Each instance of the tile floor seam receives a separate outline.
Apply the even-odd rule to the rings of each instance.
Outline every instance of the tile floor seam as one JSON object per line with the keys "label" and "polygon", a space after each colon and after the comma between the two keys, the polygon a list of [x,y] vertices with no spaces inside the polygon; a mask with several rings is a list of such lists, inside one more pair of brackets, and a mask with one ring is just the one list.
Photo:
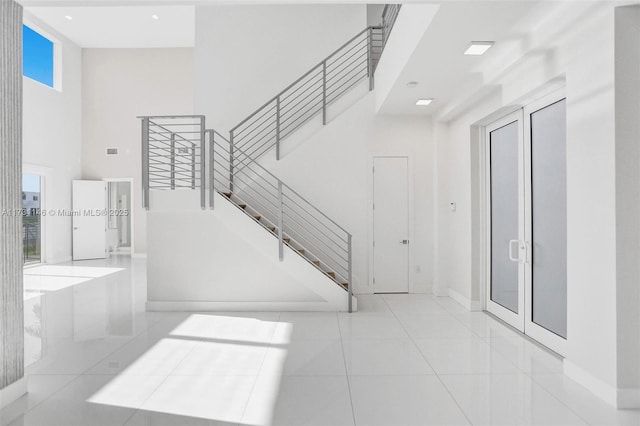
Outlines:
{"label": "tile floor seam", "polygon": [[[548,390],[533,377],[533,372],[528,372],[520,368],[517,364],[506,357],[500,352],[496,350],[492,347],[491,343],[487,341],[475,331],[469,327],[462,321],[452,314],[453,317],[461,324],[467,328],[484,343],[489,347],[490,351],[494,351],[507,362],[514,366],[518,370],[518,374],[522,374],[528,378],[547,394],[557,401],[563,406],[587,424],[589,425],[590,423],[563,401]],[[465,374],[468,375],[513,375],[517,373],[474,373],[472,374]],[[498,320],[495,322],[506,329],[510,330],[512,329]],[[443,373],[442,376],[466,375],[462,373],[455,374],[451,373]],[[483,311],[476,311],[484,314],[488,318],[492,318]],[[517,330],[512,330],[517,333],[522,333]],[[524,333],[523,336],[518,336],[524,338]],[[435,374],[439,375],[441,374],[437,373]]]}
{"label": "tile floor seam", "polygon": [[[28,413],[32,411],[51,398],[56,394],[64,389],[82,376],[82,374],[75,374],[75,377],[67,383],[51,394],[38,403],[31,407],[26,409],[21,415],[23,417]],[[70,374],[48,374],[51,376],[64,376]],[[14,419],[8,424],[12,425],[15,423],[16,419]],[[22,396],[28,398],[28,392]],[[13,402],[14,403],[19,402],[19,399]],[[28,385],[28,376],[27,378],[27,387]],[[38,374],[33,374],[36,375]]]}
{"label": "tile floor seam", "polygon": [[[196,345],[194,344],[191,349],[187,351],[181,359],[177,362],[173,368],[154,388],[140,404],[138,408],[134,408],[132,414],[123,422],[121,426],[123,426],[135,415],[141,410],[144,405],[154,394],[167,380],[184,360],[190,355],[193,350],[195,350]],[[113,352],[108,355],[111,355],[115,352]],[[158,340],[159,342],[162,338]]]}
{"label": "tile floor seam", "polygon": [[[430,367],[434,372],[435,377],[436,377],[441,385],[455,404],[458,409],[467,420],[469,425],[473,425],[473,423],[465,411],[460,405],[458,401],[452,394],[448,387],[444,383],[438,374],[428,361],[425,355],[420,349],[414,339],[410,334],[409,336],[412,342],[425,361]],[[405,333],[409,334],[404,325],[397,316],[395,312],[384,298],[383,299],[384,301],[390,309],[393,315],[400,324],[400,326],[404,329]]]}
{"label": "tile floor seam", "polygon": [[[345,376],[347,384],[347,388],[349,395],[352,418],[354,426],[358,424],[356,420],[355,411],[352,392],[351,387],[351,381],[350,381],[347,367],[346,362],[346,354],[344,344],[344,339],[342,334],[342,330],[340,325],[340,321],[338,319],[337,312],[336,314],[336,318],[338,330],[340,335],[340,339],[342,351],[342,355],[344,366]],[[349,315],[353,315],[355,313],[349,313]]]}
{"label": "tile floor seam", "polygon": [[[252,396],[261,373],[262,373],[262,369],[266,360],[267,354],[269,346],[262,359],[260,366],[256,375],[256,379],[253,384],[250,391],[248,396],[247,401],[240,417],[240,422],[244,418]],[[277,330],[277,328],[280,323],[280,319],[282,318],[283,312],[279,310],[278,315],[276,320],[276,324],[271,335],[270,340],[269,347],[273,343],[273,339]]]}
{"label": "tile floor seam", "polygon": [[[586,419],[582,417],[579,412],[578,412],[559,398],[540,383],[533,377],[533,372],[530,373],[524,372],[525,376],[526,376],[536,385],[546,393],[556,400],[585,423],[585,424],[589,425],[593,424]],[[564,377],[564,373],[559,373],[562,374]]]}
{"label": "tile floor seam", "polygon": [[[515,366],[519,371],[519,372],[527,377],[541,389],[547,394],[557,401],[584,422],[589,425],[590,423],[571,407],[555,395],[548,390],[540,383],[532,376],[534,376],[533,371],[529,372],[522,369],[518,366],[516,362],[511,361],[500,352],[496,351],[497,354],[501,356],[504,360]],[[486,343],[489,347],[491,351],[496,350],[492,347],[491,343],[485,340],[477,333],[470,329],[472,333],[473,333]],[[497,324],[499,324],[506,329],[511,330],[512,328],[503,323],[497,318]],[[513,330],[514,332],[522,334],[522,336],[517,336],[523,338],[526,336],[518,330]],[[486,315],[488,318],[492,318],[483,311],[482,313]],[[527,342],[529,340],[524,340]]]}

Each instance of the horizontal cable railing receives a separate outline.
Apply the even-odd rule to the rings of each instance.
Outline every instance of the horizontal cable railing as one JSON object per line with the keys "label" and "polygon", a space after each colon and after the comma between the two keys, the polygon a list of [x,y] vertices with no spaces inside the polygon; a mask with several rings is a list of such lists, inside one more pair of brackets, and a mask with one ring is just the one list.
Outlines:
{"label": "horizontal cable railing", "polygon": [[142,121],[142,156],[143,204],[145,208],[149,209],[149,190],[161,190],[194,189],[201,188],[201,207],[205,209],[205,177],[206,173],[205,120],[204,116],[196,115],[188,116],[170,116],[140,117]]}
{"label": "horizontal cable railing", "polygon": [[[368,77],[370,84],[369,90],[373,89],[373,72],[380,57],[384,42],[383,26],[366,28],[274,97],[232,129],[229,138],[233,148],[237,147],[249,158],[256,159],[275,147],[276,151],[276,158],[280,159],[280,142],[315,117],[321,115],[323,124],[327,123],[327,107]],[[235,168],[235,173],[241,169]]]}
{"label": "horizontal cable railing", "polygon": [[383,50],[386,44],[399,13],[402,4],[386,4],[383,10],[382,17],[382,21],[383,45]]}
{"label": "horizontal cable railing", "polygon": [[[216,131],[209,130],[212,165],[210,177],[210,187],[230,198],[235,204],[243,206],[246,213],[252,216],[260,224],[279,238],[280,256],[282,260],[284,243],[297,250],[308,260],[338,283],[345,285],[352,295],[351,234],[314,206],[298,193],[259,164],[251,159],[237,147],[233,147],[228,139]],[[242,170],[237,173],[231,172],[234,165]],[[235,162],[233,166],[230,160],[233,152]]]}

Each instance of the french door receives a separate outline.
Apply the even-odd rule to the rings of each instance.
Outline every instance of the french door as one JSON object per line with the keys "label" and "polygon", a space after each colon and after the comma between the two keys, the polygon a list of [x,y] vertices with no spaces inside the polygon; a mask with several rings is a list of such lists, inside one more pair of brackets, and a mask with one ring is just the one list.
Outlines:
{"label": "french door", "polygon": [[561,95],[555,94],[535,102],[487,126],[485,136],[488,191],[488,286],[486,294],[486,307],[489,312],[558,353],[564,354],[567,336],[566,199],[566,102]]}

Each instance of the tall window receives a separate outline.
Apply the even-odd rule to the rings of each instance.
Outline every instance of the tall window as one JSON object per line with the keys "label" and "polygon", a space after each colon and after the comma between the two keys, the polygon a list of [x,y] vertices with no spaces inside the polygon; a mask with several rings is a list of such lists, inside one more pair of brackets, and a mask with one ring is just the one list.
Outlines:
{"label": "tall window", "polygon": [[54,43],[50,40],[27,26],[23,24],[23,75],[34,80],[53,88],[54,86]]}

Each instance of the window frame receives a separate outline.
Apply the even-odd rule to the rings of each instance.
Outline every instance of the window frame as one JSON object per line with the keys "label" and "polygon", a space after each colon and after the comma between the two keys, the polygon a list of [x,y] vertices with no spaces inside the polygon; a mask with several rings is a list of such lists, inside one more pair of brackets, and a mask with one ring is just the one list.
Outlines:
{"label": "window frame", "polygon": [[25,75],[23,69],[23,77],[40,85],[47,88],[62,92],[62,45],[59,39],[51,35],[49,31],[44,30],[42,26],[25,17],[23,20],[23,26],[25,26],[32,30],[51,42],[53,46],[53,86],[48,85]]}

